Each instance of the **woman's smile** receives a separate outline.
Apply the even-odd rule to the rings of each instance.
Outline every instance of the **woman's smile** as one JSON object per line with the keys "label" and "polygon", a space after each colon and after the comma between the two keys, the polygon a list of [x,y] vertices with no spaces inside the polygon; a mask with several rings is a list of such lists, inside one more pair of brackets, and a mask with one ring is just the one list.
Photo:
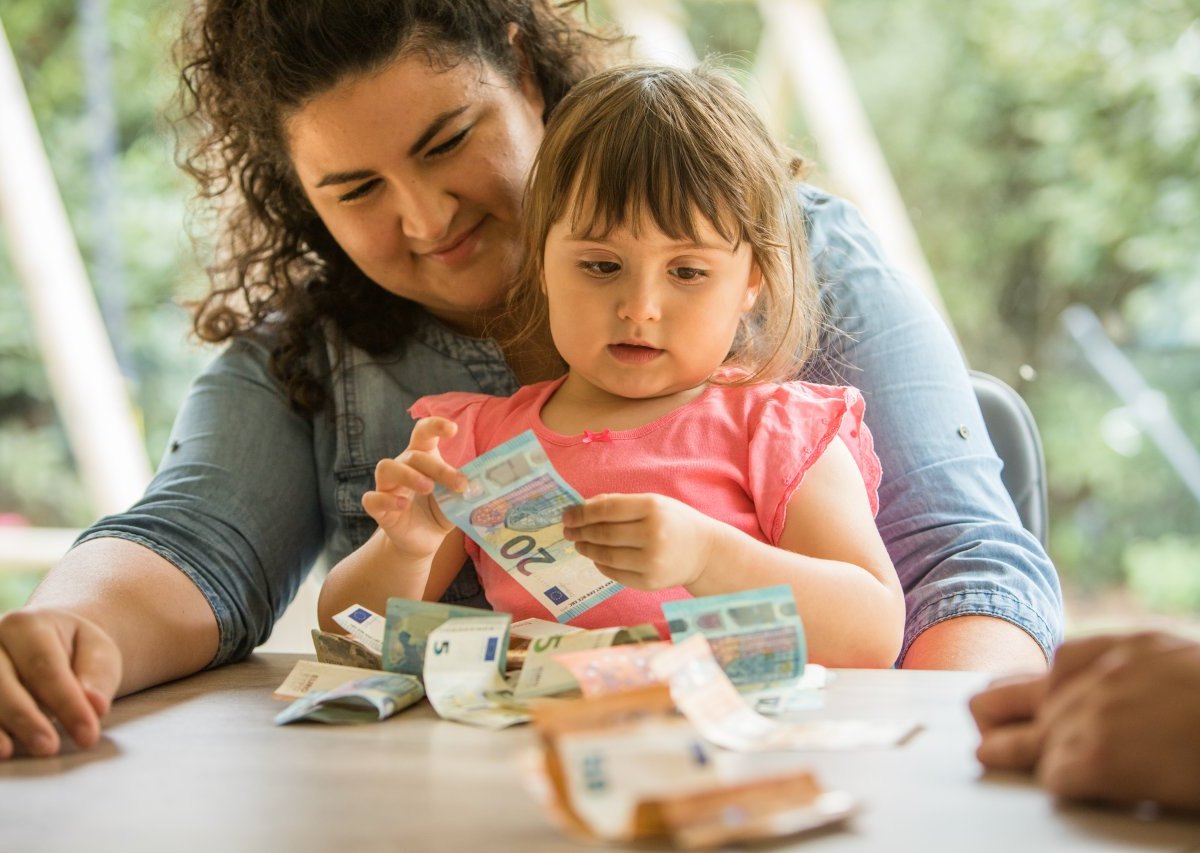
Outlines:
{"label": "woman's smile", "polygon": [[483,233],[490,217],[484,216],[473,226],[446,241],[439,246],[427,252],[417,252],[423,258],[438,262],[450,267],[462,266],[473,259],[484,235]]}

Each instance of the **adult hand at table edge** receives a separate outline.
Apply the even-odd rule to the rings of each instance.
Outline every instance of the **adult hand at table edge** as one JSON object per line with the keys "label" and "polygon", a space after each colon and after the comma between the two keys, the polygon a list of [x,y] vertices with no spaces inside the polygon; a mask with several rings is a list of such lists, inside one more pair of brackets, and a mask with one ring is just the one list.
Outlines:
{"label": "adult hand at table edge", "polygon": [[1092,656],[1089,664],[1070,679],[1050,687],[1036,714],[1046,737],[1037,766],[1038,782],[1047,790],[1064,799],[1100,801],[1123,806],[1149,800],[1167,808],[1200,812],[1200,726],[1200,642],[1156,631],[1109,637],[1102,654]]}
{"label": "adult hand at table edge", "polygon": [[1044,740],[1042,724],[1036,718],[1038,708],[1044,700],[1048,682],[1047,675],[1010,677],[997,681],[970,699],[969,708],[982,737],[975,756],[987,769],[1025,771],[1033,770],[1041,754]]}
{"label": "adult hand at table edge", "polygon": [[107,713],[122,679],[121,653],[115,641],[95,623],[69,610],[47,607],[28,607],[0,616],[0,760],[11,758],[18,742],[33,756],[53,756],[61,750],[61,739],[53,723],[55,719],[81,748],[92,747],[100,737],[100,719]]}
{"label": "adult hand at table edge", "polygon": [[996,617],[977,615],[967,615],[941,621],[924,630],[911,644],[901,664],[906,669],[969,670],[987,672],[998,675],[1044,673],[1048,667],[1045,655],[1036,641],[1025,631],[1009,621]]}

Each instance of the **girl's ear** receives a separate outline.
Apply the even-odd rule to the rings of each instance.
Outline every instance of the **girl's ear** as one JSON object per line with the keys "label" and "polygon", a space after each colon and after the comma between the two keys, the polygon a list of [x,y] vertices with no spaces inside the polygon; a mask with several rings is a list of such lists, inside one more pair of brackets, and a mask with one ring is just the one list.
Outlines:
{"label": "girl's ear", "polygon": [[740,310],[744,313],[749,311],[754,307],[761,289],[762,281],[762,274],[761,269],[757,263],[753,263],[750,272],[747,284],[747,289]]}

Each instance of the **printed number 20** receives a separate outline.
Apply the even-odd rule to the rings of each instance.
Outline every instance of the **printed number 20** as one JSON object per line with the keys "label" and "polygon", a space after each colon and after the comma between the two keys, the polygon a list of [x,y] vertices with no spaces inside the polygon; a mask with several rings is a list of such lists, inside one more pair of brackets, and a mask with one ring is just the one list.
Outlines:
{"label": "printed number 20", "polygon": [[[500,554],[507,560],[517,560],[516,569],[528,577],[533,573],[525,567],[530,563],[541,564],[549,564],[555,562],[554,558],[545,548],[537,547],[533,537],[526,535],[519,535],[505,542],[500,548]],[[525,556],[535,549],[537,550],[530,556]]]}

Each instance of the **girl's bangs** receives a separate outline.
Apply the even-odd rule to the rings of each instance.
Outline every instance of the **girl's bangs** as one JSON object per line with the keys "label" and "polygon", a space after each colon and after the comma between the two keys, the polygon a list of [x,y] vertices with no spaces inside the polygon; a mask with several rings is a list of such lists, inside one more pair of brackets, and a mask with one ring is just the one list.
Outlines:
{"label": "girl's bangs", "polygon": [[607,134],[590,138],[569,174],[563,174],[558,186],[562,188],[554,221],[567,214],[572,233],[585,239],[603,239],[616,228],[628,227],[635,237],[650,225],[671,239],[699,242],[697,214],[707,220],[718,234],[735,248],[745,236],[739,209],[744,206],[732,187],[736,178],[718,157],[706,156],[693,139],[690,143],[645,121],[626,134]]}

